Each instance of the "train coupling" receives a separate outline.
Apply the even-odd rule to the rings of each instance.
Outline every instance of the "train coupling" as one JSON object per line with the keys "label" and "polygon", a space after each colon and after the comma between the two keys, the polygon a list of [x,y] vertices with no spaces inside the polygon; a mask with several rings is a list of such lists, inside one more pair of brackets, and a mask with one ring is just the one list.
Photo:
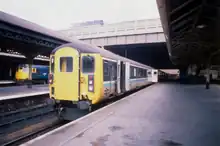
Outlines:
{"label": "train coupling", "polygon": [[58,110],[58,116],[61,117],[62,117],[62,113],[64,112],[64,107],[59,107]]}
{"label": "train coupling", "polygon": [[91,102],[87,100],[82,100],[77,102],[77,107],[81,110],[90,110],[91,108]]}

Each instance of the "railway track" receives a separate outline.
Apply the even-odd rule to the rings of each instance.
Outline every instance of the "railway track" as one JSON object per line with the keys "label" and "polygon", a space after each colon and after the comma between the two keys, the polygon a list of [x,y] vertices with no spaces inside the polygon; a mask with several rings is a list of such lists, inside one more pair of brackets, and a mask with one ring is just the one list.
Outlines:
{"label": "railway track", "polygon": [[[34,97],[38,99],[35,103],[32,98],[32,102],[25,102],[30,104],[25,104],[26,106],[22,105],[19,101],[19,106],[8,106],[12,108],[10,109],[5,110],[7,109],[2,110],[0,105],[0,145],[5,146],[12,145],[18,145],[28,141],[39,136],[43,134],[59,127],[69,122],[67,121],[62,120],[57,117],[57,111],[55,110],[53,102],[44,97]],[[94,107],[93,111],[95,111],[111,103],[121,99],[127,96],[132,93],[136,92],[137,90],[122,95],[116,98],[113,98]],[[81,112],[83,113],[78,113],[75,115],[75,119],[79,118],[87,114],[86,112]],[[19,108],[21,106],[24,108]],[[139,90],[143,88],[138,89]]]}
{"label": "railway track", "polygon": [[[16,99],[0,101],[0,144],[1,146],[18,145],[23,143],[36,137],[45,133],[61,126],[69,122],[70,121],[65,121],[61,119],[57,116],[57,112],[55,108],[54,107],[54,103],[48,97],[48,95],[43,95],[39,96],[35,96]],[[85,114],[79,114],[78,117],[80,117],[84,115]]]}
{"label": "railway track", "polygon": [[[50,117],[50,119],[46,119],[39,123],[32,125],[26,129],[27,128],[22,129],[19,131],[14,132],[13,134],[18,133],[22,133],[24,134],[14,139],[9,140],[11,141],[7,141],[1,145],[4,146],[16,146],[26,142],[39,136],[43,134],[59,127],[69,122],[65,121],[64,121],[57,119],[59,118],[54,117]],[[25,135],[24,133],[25,130]]]}
{"label": "railway track", "polygon": [[58,118],[55,110],[53,106],[55,106],[53,104],[48,97],[48,96],[43,95],[45,96],[36,96],[17,99],[8,100],[0,101],[0,145],[7,145],[31,133],[34,133],[42,129],[44,129],[52,125],[56,124],[60,122]]}

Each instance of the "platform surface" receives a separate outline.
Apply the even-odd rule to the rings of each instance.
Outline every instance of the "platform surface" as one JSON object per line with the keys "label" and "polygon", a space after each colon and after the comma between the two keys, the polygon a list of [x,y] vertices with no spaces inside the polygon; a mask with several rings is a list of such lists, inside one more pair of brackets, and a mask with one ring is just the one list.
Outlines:
{"label": "platform surface", "polygon": [[45,145],[62,146],[220,146],[220,89],[219,85],[212,85],[210,90],[205,89],[204,85],[187,85],[158,83],[135,93],[125,98],[120,101],[75,121],[26,143],[22,146],[32,145],[33,146],[41,146]]}
{"label": "platform surface", "polygon": [[27,86],[17,86],[5,87],[1,87],[0,90],[0,100],[4,100],[16,98],[32,96],[45,94],[48,93],[49,93],[49,89],[48,85],[33,85],[32,88],[27,88]]}
{"label": "platform surface", "polygon": [[7,84],[14,84],[16,82],[12,80],[0,80],[0,85]]}

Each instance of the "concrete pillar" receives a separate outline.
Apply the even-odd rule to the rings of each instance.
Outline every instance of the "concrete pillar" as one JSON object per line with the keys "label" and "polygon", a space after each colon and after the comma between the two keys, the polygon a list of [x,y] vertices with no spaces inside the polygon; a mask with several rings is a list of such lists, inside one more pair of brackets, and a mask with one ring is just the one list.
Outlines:
{"label": "concrete pillar", "polygon": [[28,57],[27,60],[28,65],[29,69],[28,81],[27,86],[28,88],[32,88],[32,67],[33,61],[33,57]]}
{"label": "concrete pillar", "polygon": [[12,74],[12,68],[10,66],[9,72],[9,76],[11,80]]}
{"label": "concrete pillar", "polygon": [[127,49],[125,49],[125,57],[127,57]]}
{"label": "concrete pillar", "polygon": [[179,77],[180,83],[186,83],[187,81],[187,74],[188,76],[187,72],[187,68],[185,67],[181,67],[179,70],[180,74],[179,72]]}
{"label": "concrete pillar", "polygon": [[210,67],[208,66],[206,70],[206,89],[209,89],[210,87]]}
{"label": "concrete pillar", "polygon": [[206,89],[209,89],[210,87],[210,71],[211,63],[212,55],[210,55],[207,61],[206,66]]}

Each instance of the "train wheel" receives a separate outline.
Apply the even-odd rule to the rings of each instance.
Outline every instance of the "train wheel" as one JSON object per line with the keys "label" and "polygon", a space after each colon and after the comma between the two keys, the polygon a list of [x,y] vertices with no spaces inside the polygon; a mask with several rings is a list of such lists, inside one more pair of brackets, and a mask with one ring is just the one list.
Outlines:
{"label": "train wheel", "polygon": [[65,119],[63,117],[63,113],[65,112],[65,108],[64,107],[63,108],[61,104],[57,104],[56,106],[55,104],[55,110],[56,108],[57,115],[60,120],[61,120]]}

